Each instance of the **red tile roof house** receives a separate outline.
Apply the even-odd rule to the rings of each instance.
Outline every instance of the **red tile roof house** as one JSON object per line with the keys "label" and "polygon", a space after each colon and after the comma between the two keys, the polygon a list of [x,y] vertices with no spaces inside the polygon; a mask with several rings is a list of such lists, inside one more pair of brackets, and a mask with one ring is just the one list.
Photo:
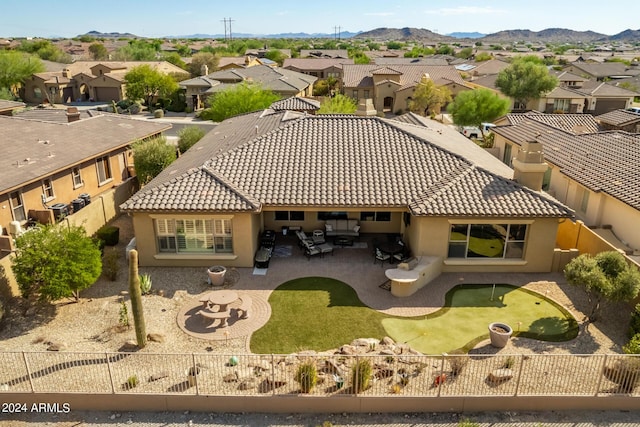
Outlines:
{"label": "red tile roof house", "polygon": [[[253,267],[260,233],[266,229],[279,230],[283,226],[295,226],[307,231],[325,228],[325,217],[339,213],[357,222],[361,233],[399,233],[417,257],[429,257],[438,271],[551,272],[558,221],[574,216],[572,211],[545,193],[514,181],[511,169],[452,129],[435,122],[416,118],[404,121],[348,115],[309,115],[265,110],[225,120],[152,181],[122,205],[122,210],[132,214],[141,266],[209,266],[217,264],[240,267]],[[542,182],[541,164],[530,165],[525,161],[515,177],[524,182]],[[478,236],[489,236],[500,242],[492,254],[470,251],[470,242]]]}
{"label": "red tile roof house", "polygon": [[498,122],[506,125],[492,128],[495,138],[495,147],[499,149],[501,158],[509,165],[517,150],[526,142],[535,140],[542,144],[546,161],[549,167],[544,178],[544,187],[559,200],[575,210],[576,217],[592,228],[610,228],[628,253],[640,249],[640,228],[634,225],[640,223],[640,135],[619,131],[598,131],[597,124],[592,116],[581,114],[529,114],[510,114]]}
{"label": "red tile roof house", "polygon": [[[154,137],[169,129],[172,125],[131,119],[116,115],[100,116],[68,123],[54,123],[0,115],[0,207],[0,236],[6,245],[2,245],[2,256],[7,255],[10,246],[9,235],[17,222],[23,228],[31,216],[50,223],[54,218],[54,211],[48,208],[58,204],[68,206],[82,194],[87,195],[95,202],[103,194],[117,187],[130,177],[129,168],[133,163],[130,145],[137,140]],[[97,218],[89,220],[94,226]]]}

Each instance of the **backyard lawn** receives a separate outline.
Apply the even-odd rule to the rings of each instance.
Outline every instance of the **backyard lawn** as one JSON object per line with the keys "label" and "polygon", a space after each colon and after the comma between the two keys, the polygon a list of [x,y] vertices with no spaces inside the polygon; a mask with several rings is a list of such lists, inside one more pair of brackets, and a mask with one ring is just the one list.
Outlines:
{"label": "backyard lawn", "polygon": [[411,318],[386,315],[365,306],[351,287],[337,280],[318,277],[294,279],[277,287],[268,299],[273,313],[267,324],[252,335],[250,346],[253,353],[279,353],[283,354],[307,350],[322,351],[337,348],[358,338],[381,338],[388,335],[397,342],[407,343],[413,348],[425,354],[439,354],[456,350],[468,351],[478,342],[488,337],[488,323],[501,322],[509,324],[517,335],[548,341],[564,341],[574,338],[578,333],[577,323],[568,311],[537,293],[509,285],[459,285],[447,292],[445,307],[430,315]]}

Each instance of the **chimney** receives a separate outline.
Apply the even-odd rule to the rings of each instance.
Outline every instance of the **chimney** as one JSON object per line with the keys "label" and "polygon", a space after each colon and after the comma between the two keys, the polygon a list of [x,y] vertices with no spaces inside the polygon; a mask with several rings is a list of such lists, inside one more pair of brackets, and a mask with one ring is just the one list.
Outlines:
{"label": "chimney", "polygon": [[520,148],[512,163],[514,170],[514,180],[519,183],[535,191],[540,191],[542,187],[544,175],[548,169],[548,166],[544,160],[542,145],[539,141],[530,141],[524,143]]}
{"label": "chimney", "polygon": [[361,116],[376,116],[377,112],[374,107],[372,99],[367,98],[366,100],[365,98],[359,100],[357,109],[354,115]]}
{"label": "chimney", "polygon": [[201,67],[201,72],[202,76],[207,76],[209,74],[208,70],[208,66],[205,64],[204,63]]}
{"label": "chimney", "polygon": [[80,112],[79,112],[77,107],[68,107],[67,109],[66,116],[67,114],[68,123],[74,122],[80,120]]}
{"label": "chimney", "polygon": [[70,71],[68,68],[64,68],[62,71],[62,76],[66,78],[71,78]]}

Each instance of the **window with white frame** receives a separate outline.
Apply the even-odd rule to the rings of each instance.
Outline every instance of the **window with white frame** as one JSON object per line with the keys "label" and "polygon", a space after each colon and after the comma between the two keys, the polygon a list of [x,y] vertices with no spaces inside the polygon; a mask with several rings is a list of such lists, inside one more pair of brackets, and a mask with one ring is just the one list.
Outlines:
{"label": "window with white frame", "polygon": [[47,178],[42,180],[42,188],[43,192],[44,200],[49,201],[55,198],[54,190],[53,188],[53,184],[51,178]]}
{"label": "window with white frame", "polygon": [[82,180],[80,168],[78,167],[74,167],[72,168],[72,172],[73,188],[75,189],[80,187],[84,184]]}
{"label": "window with white frame", "polygon": [[96,160],[97,171],[99,184],[103,184],[112,179],[112,175],[108,156],[104,156]]}
{"label": "window with white frame", "polygon": [[19,191],[15,191],[10,193],[10,202],[12,210],[13,215],[13,219],[17,221],[24,221],[27,219],[26,216],[21,193]]}
{"label": "window with white frame", "polygon": [[159,252],[188,253],[233,253],[232,238],[231,219],[155,219],[156,234]]}
{"label": "window with white frame", "polygon": [[527,233],[527,224],[451,224],[450,230],[448,258],[492,258],[523,259]]}
{"label": "window with white frame", "polygon": [[555,99],[554,102],[554,111],[570,112],[570,99]]}

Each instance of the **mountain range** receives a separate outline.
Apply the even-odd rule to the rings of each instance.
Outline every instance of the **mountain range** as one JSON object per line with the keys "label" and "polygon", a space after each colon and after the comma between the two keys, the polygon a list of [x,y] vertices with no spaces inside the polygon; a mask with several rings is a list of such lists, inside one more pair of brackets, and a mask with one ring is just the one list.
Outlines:
{"label": "mountain range", "polygon": [[[368,31],[355,32],[343,31],[338,34],[320,33],[289,33],[265,34],[233,33],[233,38],[298,39],[307,38],[322,39],[347,39],[351,38],[361,40],[410,41],[451,42],[462,39],[472,39],[477,41],[490,42],[549,42],[560,43],[627,42],[640,41],[640,30],[633,30],[629,29],[614,35],[608,35],[590,31],[577,31],[561,28],[552,28],[536,31],[518,29],[514,30],[506,30],[490,34],[484,34],[477,32],[457,32],[446,35],[438,34],[427,29],[406,27],[404,28],[379,28]],[[199,34],[167,36],[164,38],[177,39],[221,39],[226,37],[222,34]],[[131,33],[103,33],[96,31],[91,31],[85,34],[98,38],[139,38]]]}

